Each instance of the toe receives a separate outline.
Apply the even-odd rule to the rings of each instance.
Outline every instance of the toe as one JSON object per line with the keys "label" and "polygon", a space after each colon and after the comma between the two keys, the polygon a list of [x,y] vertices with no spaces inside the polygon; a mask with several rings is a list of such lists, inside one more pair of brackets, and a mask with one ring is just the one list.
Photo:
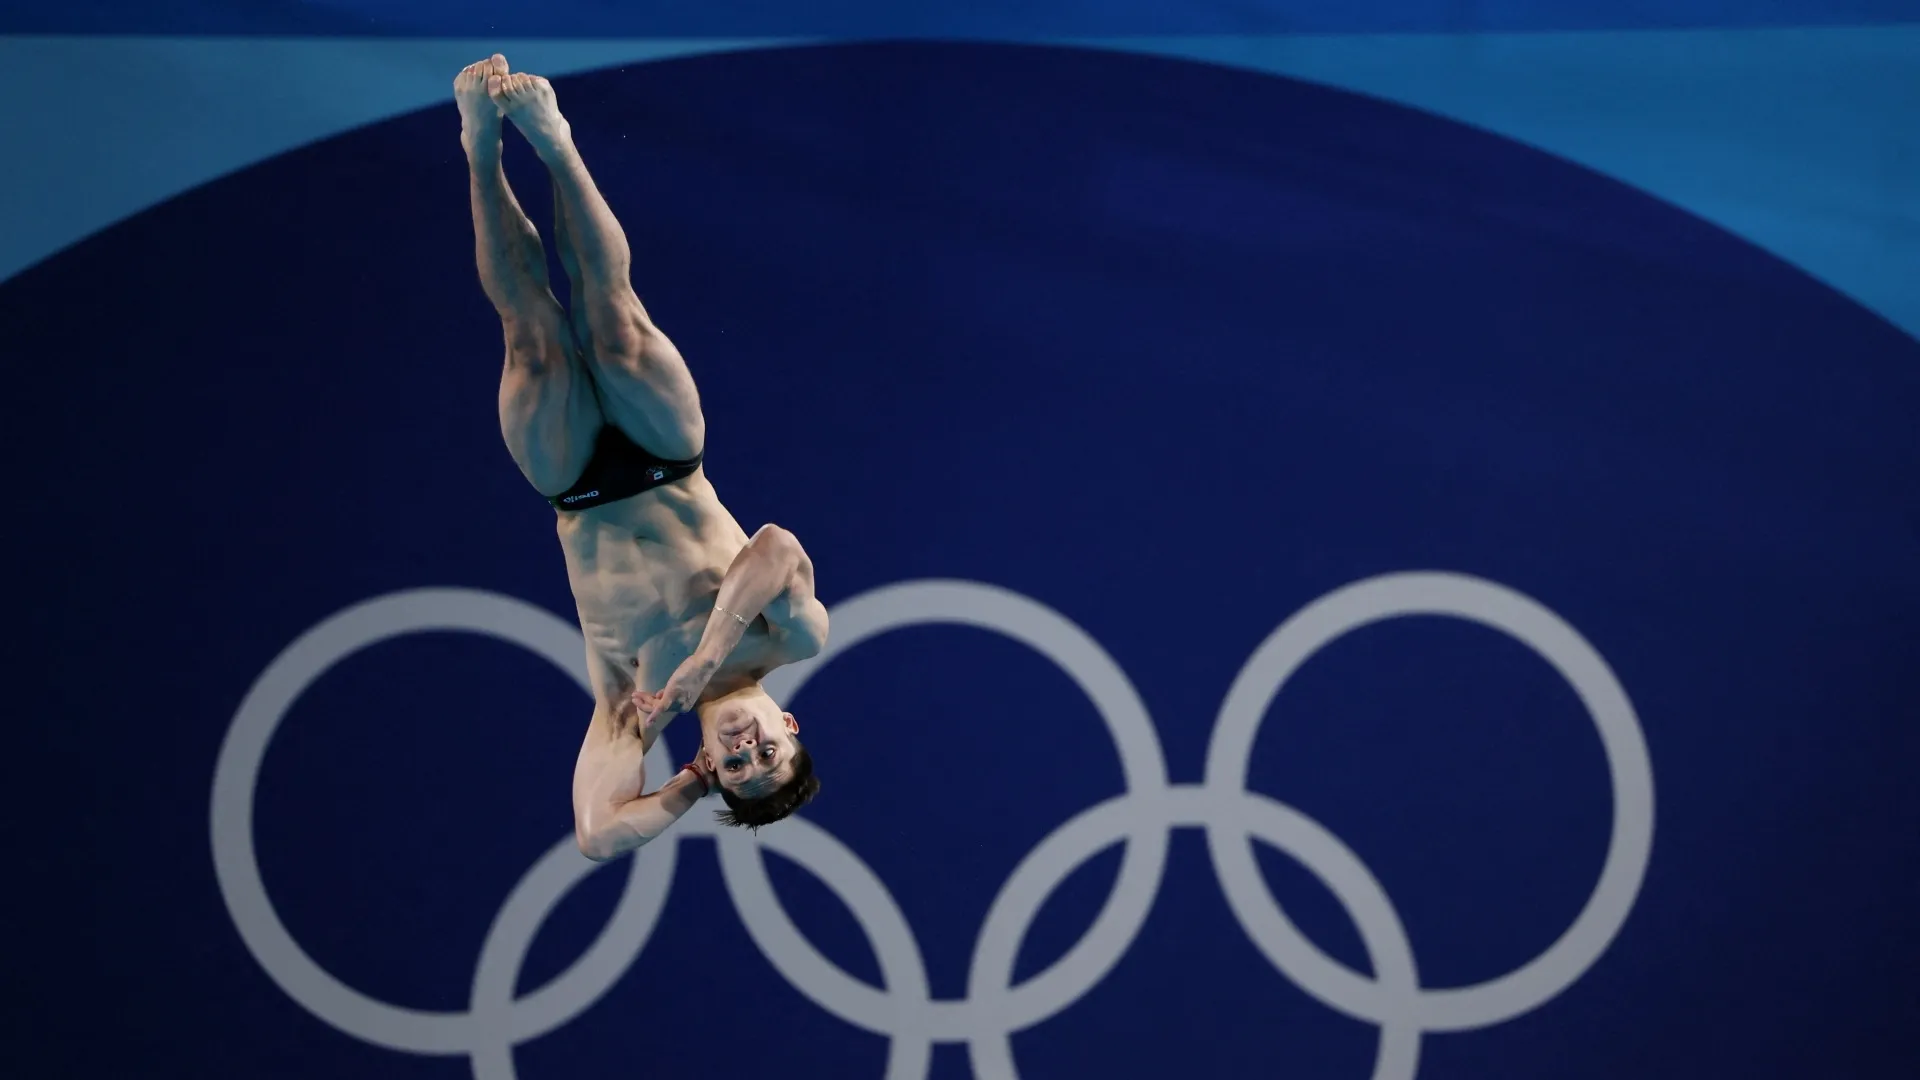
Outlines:
{"label": "toe", "polygon": [[508,63],[503,54],[495,53],[486,63],[492,72],[506,76],[509,71]]}
{"label": "toe", "polygon": [[486,80],[486,88],[489,95],[498,100],[505,95],[505,77],[496,74],[488,76]]}

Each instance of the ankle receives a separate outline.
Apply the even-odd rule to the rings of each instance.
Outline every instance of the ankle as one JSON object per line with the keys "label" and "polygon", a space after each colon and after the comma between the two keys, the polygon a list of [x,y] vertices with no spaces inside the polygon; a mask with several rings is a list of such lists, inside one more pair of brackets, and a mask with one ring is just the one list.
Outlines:
{"label": "ankle", "polygon": [[487,132],[475,132],[463,130],[460,138],[470,165],[487,166],[496,163],[501,159],[503,150],[501,134],[498,130]]}
{"label": "ankle", "polygon": [[540,137],[528,139],[538,158],[549,167],[564,164],[578,155],[571,136],[571,126],[566,120],[562,119],[541,131]]}

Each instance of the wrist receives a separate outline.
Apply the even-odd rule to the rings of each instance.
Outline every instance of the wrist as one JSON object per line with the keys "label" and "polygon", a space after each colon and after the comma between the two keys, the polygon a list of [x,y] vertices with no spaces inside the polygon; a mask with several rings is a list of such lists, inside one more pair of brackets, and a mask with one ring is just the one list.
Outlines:
{"label": "wrist", "polygon": [[701,798],[711,793],[711,782],[704,772],[696,763],[690,763],[682,768],[682,774],[689,774],[691,778],[689,785],[698,785],[700,789]]}
{"label": "wrist", "polygon": [[704,683],[711,680],[743,636],[742,629],[727,616],[716,613],[711,617],[708,625],[688,662],[694,674]]}

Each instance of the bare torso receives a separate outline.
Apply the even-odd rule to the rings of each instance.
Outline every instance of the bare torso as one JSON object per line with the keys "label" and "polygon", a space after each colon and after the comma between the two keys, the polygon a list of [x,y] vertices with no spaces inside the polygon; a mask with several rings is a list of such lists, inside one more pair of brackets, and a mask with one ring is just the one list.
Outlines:
{"label": "bare torso", "polygon": [[[632,691],[659,687],[697,647],[727,568],[750,539],[721,502],[703,470],[683,480],[587,511],[560,513],[557,528],[587,650],[590,676],[595,695],[594,727],[623,729],[633,717]],[[729,671],[748,671],[767,646],[767,630],[756,623],[726,663]]]}

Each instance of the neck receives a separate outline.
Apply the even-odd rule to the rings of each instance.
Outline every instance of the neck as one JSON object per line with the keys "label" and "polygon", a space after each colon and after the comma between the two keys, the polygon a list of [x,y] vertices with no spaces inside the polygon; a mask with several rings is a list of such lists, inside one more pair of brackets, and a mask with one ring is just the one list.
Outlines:
{"label": "neck", "polygon": [[703,731],[708,729],[711,717],[717,713],[719,706],[730,700],[750,695],[766,695],[758,681],[744,676],[721,672],[711,681],[696,707]]}
{"label": "neck", "polygon": [[751,693],[764,693],[758,680],[743,672],[731,672],[723,669],[713,676],[701,696],[701,704],[718,703],[728,699]]}

